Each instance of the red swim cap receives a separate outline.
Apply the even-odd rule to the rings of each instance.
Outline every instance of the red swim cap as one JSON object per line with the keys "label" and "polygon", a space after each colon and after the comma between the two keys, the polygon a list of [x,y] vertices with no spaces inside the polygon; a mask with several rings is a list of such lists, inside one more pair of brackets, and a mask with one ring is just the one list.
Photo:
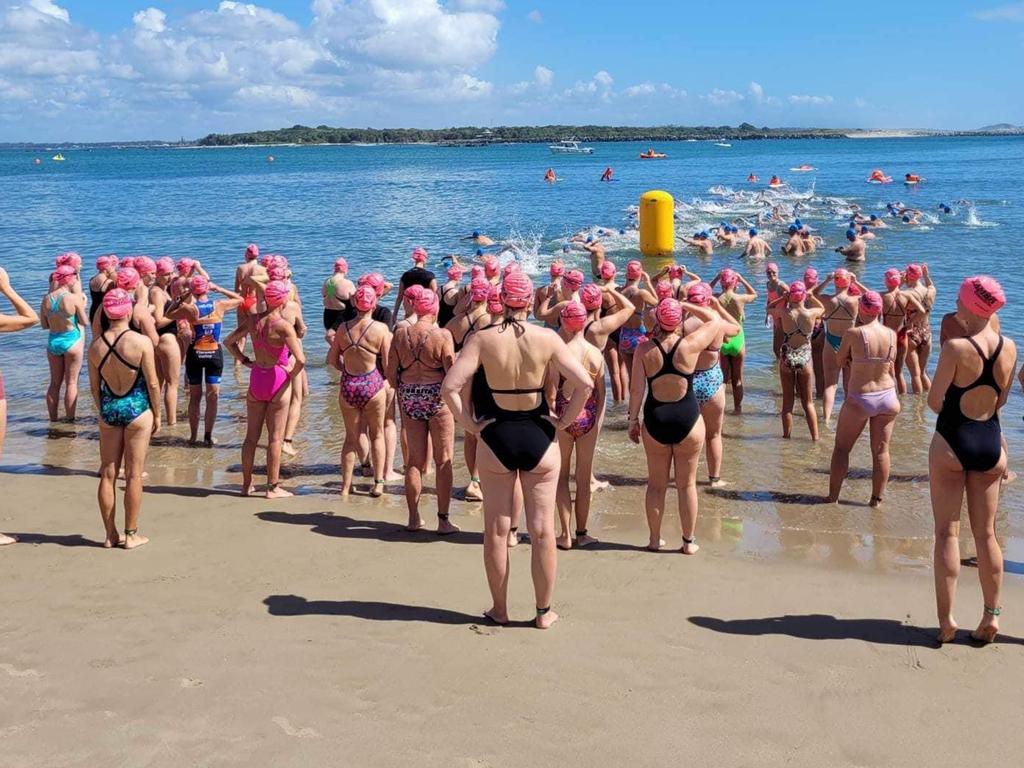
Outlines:
{"label": "red swim cap", "polygon": [[485,276],[485,271],[482,265],[476,264],[472,266],[470,271],[471,279],[482,278]]}
{"label": "red swim cap", "polygon": [[804,277],[804,282],[807,287],[812,287],[816,285],[819,277],[818,272],[814,267],[809,267],[805,270]]}
{"label": "red swim cap", "polygon": [[779,272],[779,268],[777,264],[773,262],[768,262],[766,265],[766,274],[774,272],[777,276]]}
{"label": "red swim cap", "polygon": [[519,270],[519,265],[515,262],[509,262],[503,269],[503,273],[504,277],[506,277],[515,271]]}
{"label": "red swim cap", "polygon": [[958,295],[960,302],[967,311],[982,318],[988,318],[1004,306],[1006,302],[1005,294],[1001,286],[994,278],[984,275],[977,275],[965,279],[961,285]]}
{"label": "red swim cap", "polygon": [[56,266],[71,266],[77,270],[81,265],[82,261],[80,255],[72,250],[61,254],[57,256],[55,262]]}
{"label": "red swim cap", "polygon": [[269,279],[273,281],[283,281],[287,279],[288,273],[287,267],[278,263],[272,261],[266,268]]}
{"label": "red swim cap", "polygon": [[116,280],[117,287],[127,291],[132,291],[138,286],[140,279],[140,275],[138,271],[132,267],[122,267],[118,272]]}
{"label": "red swim cap", "polygon": [[835,285],[839,288],[847,288],[851,282],[851,274],[845,269],[839,268],[834,271],[834,279]]}
{"label": "red swim cap", "polygon": [[643,270],[641,262],[637,260],[630,260],[626,266],[626,275],[628,280],[636,280],[641,277]]}
{"label": "red swim cap", "polygon": [[561,325],[571,332],[575,333],[583,330],[585,326],[587,318],[587,311],[583,304],[574,300],[567,303],[561,310],[560,315]]}
{"label": "red swim cap", "polygon": [[105,272],[111,269],[116,269],[118,264],[118,260],[116,256],[112,254],[100,255],[96,260],[96,267],[97,271]]}
{"label": "red swim cap", "polygon": [[186,277],[190,275],[195,266],[195,261],[187,257],[179,260],[176,266],[178,272],[181,276]]}
{"label": "red swim cap", "polygon": [[502,300],[506,307],[518,309],[528,306],[533,296],[533,288],[532,281],[525,273],[517,271],[512,273],[504,280],[501,290]]}
{"label": "red swim cap", "polygon": [[902,282],[902,276],[899,270],[895,268],[889,268],[884,275],[884,279],[888,288],[897,288]]}
{"label": "red swim cap", "polygon": [[456,264],[451,266],[447,269],[447,275],[450,280],[460,281],[464,273],[464,269],[459,265]]}
{"label": "red swim cap", "polygon": [[663,330],[670,331],[676,329],[682,321],[682,308],[680,303],[672,298],[667,298],[660,301],[655,311],[656,318],[660,326]]}
{"label": "red swim cap", "polygon": [[602,303],[602,290],[595,284],[591,283],[584,286],[580,292],[580,298],[583,305],[588,311],[599,309]]}
{"label": "red swim cap", "polygon": [[681,279],[683,275],[683,270],[682,266],[673,264],[669,267],[668,272],[669,277],[674,280],[677,279]]}
{"label": "red swim cap", "polygon": [[371,287],[379,297],[384,294],[386,283],[384,276],[380,273],[376,272],[371,272],[360,277],[358,281],[358,285]]}
{"label": "red swim cap", "polygon": [[129,256],[124,258],[120,262],[120,267],[127,267],[134,268],[135,257]]}
{"label": "red swim cap", "polygon": [[356,308],[360,312],[366,312],[370,311],[377,305],[378,295],[374,287],[368,283],[358,286],[353,296],[353,302]]}
{"label": "red swim cap", "polygon": [[103,310],[107,317],[114,320],[126,318],[131,312],[133,305],[132,296],[126,291],[118,287],[107,292],[103,298]]}

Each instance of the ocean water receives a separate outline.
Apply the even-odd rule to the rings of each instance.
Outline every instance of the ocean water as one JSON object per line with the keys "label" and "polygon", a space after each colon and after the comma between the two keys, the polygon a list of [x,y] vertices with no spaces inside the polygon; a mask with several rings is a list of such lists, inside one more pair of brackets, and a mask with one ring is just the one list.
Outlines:
{"label": "ocean water", "polygon": [[[1024,165],[1024,139],[1009,137],[737,142],[727,149],[704,141],[657,145],[668,159],[639,161],[645,143],[596,144],[592,156],[554,156],[541,144],[448,149],[430,146],[368,146],[64,151],[65,163],[52,162],[53,151],[0,150],[0,262],[29,303],[38,304],[56,253],[73,248],[89,266],[100,252],[199,258],[216,280],[229,284],[247,242],[288,256],[306,303],[312,393],[288,476],[300,493],[333,493],[342,429],[333,380],[324,365],[318,288],[336,256],[347,256],[353,273],[377,269],[397,278],[415,245],[427,247],[436,266],[444,253],[473,254],[458,238],[475,228],[513,246],[525,269],[540,274],[571,233],[608,227],[610,255],[620,266],[638,253],[628,213],[647,189],[665,189],[683,204],[678,231],[690,234],[720,221],[754,217],[768,205],[801,206],[799,216],[825,237],[827,246],[809,258],[778,257],[783,279],[798,279],[809,262],[825,273],[841,263],[831,248],[841,243],[850,205],[881,214],[887,201],[899,201],[926,211],[922,227],[908,228],[896,223],[870,244],[867,263],[855,269],[869,285],[879,285],[885,268],[926,261],[939,288],[935,320],[952,308],[956,287],[965,275],[983,271],[999,276],[1010,297],[1002,316],[1004,331],[1018,340],[1024,335],[1023,283],[1016,239],[1024,226],[1024,189],[1016,175]],[[799,418],[794,441],[783,444],[779,437],[777,378],[770,365],[770,335],[755,321],[748,321],[747,415],[726,421],[726,491],[702,497],[703,535],[721,538],[744,552],[785,552],[816,560],[922,563],[930,553],[926,455],[933,419],[921,400],[907,396],[894,441],[892,491],[883,513],[867,510],[869,461],[864,444],[854,456],[854,474],[843,493],[855,503],[832,509],[810,503],[825,491],[831,434],[815,447],[802,434]],[[83,371],[80,424],[47,428],[42,393],[48,379],[43,330],[0,338],[0,363],[7,383],[10,423],[4,463],[9,471],[42,472],[45,465],[86,472],[97,465],[96,432]],[[241,370],[233,377],[229,364],[222,395],[220,447],[212,451],[183,448],[181,424],[155,441],[150,469],[156,483],[237,486],[239,431],[245,386]],[[623,438],[624,411],[612,408],[599,451],[598,472],[618,478],[620,488],[597,496],[599,524],[628,538],[642,537],[643,520],[635,512],[646,470],[642,451]],[[677,258],[708,278],[726,264],[739,269],[763,287],[763,269],[724,249],[703,260],[683,249]],[[1023,561],[1020,485],[1010,485],[1004,497],[1002,525],[1013,557]],[[1015,391],[1003,416],[1014,467],[1024,455],[1021,397]],[[864,183],[875,167],[898,181],[881,187]],[[758,200],[773,172],[790,186]],[[761,227],[781,247],[785,221]],[[909,170],[929,180],[916,188],[897,183]],[[546,168],[554,167],[561,181],[550,186],[541,180]],[[597,181],[607,165],[616,172],[613,184]],[[818,169],[807,174],[788,170],[806,162]],[[751,171],[762,178],[757,187],[745,183]],[[952,205],[955,214],[940,215],[939,203]]]}

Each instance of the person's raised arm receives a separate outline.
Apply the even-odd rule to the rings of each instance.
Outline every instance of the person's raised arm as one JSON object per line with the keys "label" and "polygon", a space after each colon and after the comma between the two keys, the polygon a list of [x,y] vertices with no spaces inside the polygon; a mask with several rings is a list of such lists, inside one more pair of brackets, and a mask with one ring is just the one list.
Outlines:
{"label": "person's raised arm", "polygon": [[825,307],[817,295],[807,294],[806,303],[808,309],[814,317],[815,319],[825,313]]}
{"label": "person's raised arm", "polygon": [[684,345],[692,352],[701,352],[713,343],[721,329],[721,323],[717,309],[713,306],[703,306],[686,302],[680,302],[683,310],[702,323],[694,331],[683,338]]}
{"label": "person's raised arm", "polygon": [[29,328],[39,322],[39,316],[21,296],[14,290],[9,281],[8,275],[4,269],[0,267],[0,294],[8,299],[15,311],[15,316],[0,314],[0,332],[15,332]]}
{"label": "person's raised arm", "polygon": [[615,307],[613,312],[598,319],[596,324],[601,332],[609,334],[620,328],[631,318],[635,311],[635,308],[631,300],[615,288],[610,288],[606,291],[612,296],[615,301]]}
{"label": "person's raised arm", "polygon": [[741,273],[737,273],[737,278],[744,287],[744,294],[737,294],[737,297],[744,303],[749,303],[757,299],[758,295],[757,292],[753,286]]}
{"label": "person's raised arm", "polygon": [[827,285],[833,281],[834,277],[834,273],[829,273],[824,280],[821,281],[811,289],[808,295],[814,296],[815,298],[819,297]]}

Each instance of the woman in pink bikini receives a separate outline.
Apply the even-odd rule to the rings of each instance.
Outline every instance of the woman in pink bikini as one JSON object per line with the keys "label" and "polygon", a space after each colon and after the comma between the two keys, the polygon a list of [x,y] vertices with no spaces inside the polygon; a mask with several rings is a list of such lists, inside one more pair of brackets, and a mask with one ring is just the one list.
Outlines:
{"label": "woman in pink bikini", "polygon": [[372,314],[378,303],[378,292],[368,283],[359,286],[353,295],[353,304],[357,313],[356,317],[340,326],[328,354],[327,363],[341,373],[339,404],[345,423],[345,435],[342,453],[342,480],[341,496],[350,494],[355,464],[359,450],[359,437],[365,429],[369,436],[371,465],[374,473],[374,483],[369,495],[376,498],[383,495],[386,475],[384,421],[388,392],[382,371],[387,369],[391,334],[387,324],[373,319]]}
{"label": "woman in pink bikini", "polygon": [[[587,526],[591,503],[591,479],[596,445],[603,420],[605,405],[605,361],[598,348],[585,339],[588,312],[582,303],[573,300],[564,305],[560,311],[559,334],[572,354],[592,378],[593,389],[576,418],[564,431],[558,431],[557,436],[561,457],[561,465],[556,493],[556,502],[562,533],[555,539],[558,549],[569,550],[572,546],[585,547],[598,541],[587,534]],[[555,404],[555,417],[562,420],[572,395],[571,387],[567,388],[565,378],[555,372],[550,372],[547,384],[547,399]],[[570,490],[570,477],[574,448],[576,453],[576,498],[573,506]],[[575,536],[572,535],[570,526],[573,510],[576,518]]]}
{"label": "woman in pink bikini", "polygon": [[884,306],[881,294],[868,290],[859,297],[858,324],[844,332],[837,358],[840,367],[850,366],[849,390],[840,412],[831,462],[829,502],[836,503],[849,468],[849,456],[865,427],[869,425],[872,460],[872,486],[871,507],[878,507],[883,500],[890,471],[889,446],[896,418],[902,408],[896,392],[895,363],[898,342],[896,332],[879,321]]}
{"label": "woman in pink bikini", "polygon": [[[267,499],[288,497],[294,495],[280,486],[279,475],[284,434],[291,400],[291,389],[305,366],[304,352],[293,322],[282,316],[282,310],[287,305],[291,287],[286,281],[272,280],[264,289],[265,313],[242,315],[243,322],[224,342],[225,347],[235,359],[250,369],[249,387],[246,398],[247,412],[247,432],[242,448],[243,496],[253,495],[253,469],[257,445],[265,425],[267,430]],[[247,336],[252,338],[254,358],[250,358],[243,351],[242,344]]]}

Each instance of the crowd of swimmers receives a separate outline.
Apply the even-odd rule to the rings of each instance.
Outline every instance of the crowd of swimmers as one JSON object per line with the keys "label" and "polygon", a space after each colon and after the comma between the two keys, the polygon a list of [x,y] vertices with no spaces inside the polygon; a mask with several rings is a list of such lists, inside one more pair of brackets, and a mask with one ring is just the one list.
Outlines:
{"label": "crowd of swimmers", "polygon": [[[935,578],[941,642],[956,635],[952,604],[959,568],[958,529],[964,495],[976,546],[985,611],[973,639],[991,642],[998,628],[1002,559],[993,531],[1001,484],[1010,475],[998,417],[1015,377],[1016,347],[1000,333],[998,313],[1006,299],[996,280],[980,275],[963,280],[952,312],[942,318],[938,367],[928,376],[936,289],[926,264],[887,269],[876,290],[840,266],[824,276],[809,266],[800,279],[783,281],[776,263],[766,262],[767,295],[762,299],[747,276],[727,267],[704,279],[680,264],[668,263],[655,272],[634,259],[618,267],[594,241],[584,241],[591,275],[554,257],[545,284],[538,286],[518,264],[481,253],[470,266],[447,256],[443,277],[428,269],[425,249],[412,250],[412,266],[393,283],[377,271],[350,276],[348,261],[339,257],[321,288],[328,365],[339,374],[338,405],[346,427],[341,461],[342,497],[352,493],[357,465],[372,479],[369,496],[381,496],[388,481],[404,477],[409,532],[426,529],[422,477],[436,471],[436,534],[444,536],[460,530],[450,517],[456,432],[461,429],[468,477],[463,498],[483,503],[485,568],[493,603],[485,616],[497,624],[507,623],[508,548],[517,544],[521,517],[529,533],[538,628],[558,620],[552,606],[558,551],[595,543],[588,529],[595,453],[609,401],[628,405],[628,439],[643,446],[648,466],[645,505],[651,551],[667,547],[660,533],[671,476],[675,476],[684,555],[697,554],[698,464],[704,454],[710,487],[721,486],[727,465],[723,435],[728,390],[734,415],[743,413],[747,318],[764,307],[782,392],[781,436],[792,437],[795,401],[800,401],[811,440],[819,440],[817,396],[826,425],[831,422],[839,383],[846,392],[836,425],[827,500],[839,500],[853,447],[867,428],[873,457],[871,506],[883,505],[889,473],[889,444],[905,392],[923,395],[938,417],[928,459],[935,527]],[[44,399],[51,419],[76,417],[78,371],[85,363],[100,430],[99,505],[105,532],[104,547],[137,548],[148,541],[139,531],[144,467],[151,436],[176,420],[179,380],[184,369],[190,442],[212,446],[225,353],[250,370],[242,457],[242,494],[254,496],[256,447],[266,433],[266,498],[290,497],[280,480],[281,455],[290,453],[307,389],[303,304],[286,259],[248,246],[230,289],[216,284],[198,260],[101,255],[87,278],[77,253],[59,255],[38,313],[16,293],[0,268],[0,293],[13,305],[14,315],[0,315],[0,332],[40,326],[48,331],[46,354],[52,377]],[[116,480],[124,473],[124,527],[116,525]],[[7,405],[0,377],[0,451]],[[221,338],[225,316],[237,314],[236,330]],[[752,230],[747,247],[771,254]],[[490,240],[476,231],[468,239],[480,246]],[[403,473],[395,470],[400,445]],[[802,239],[799,222],[789,236]]]}

